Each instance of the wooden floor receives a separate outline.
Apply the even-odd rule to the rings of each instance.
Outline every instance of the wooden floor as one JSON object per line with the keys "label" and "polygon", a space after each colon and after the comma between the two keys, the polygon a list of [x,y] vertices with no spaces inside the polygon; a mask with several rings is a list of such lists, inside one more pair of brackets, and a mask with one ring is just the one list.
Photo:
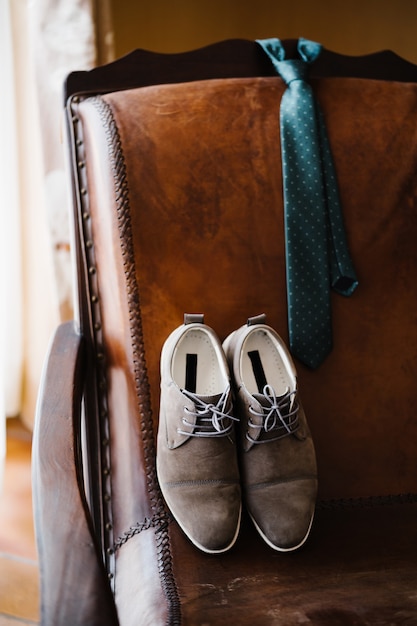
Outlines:
{"label": "wooden floor", "polygon": [[30,459],[31,455],[31,433],[16,419],[9,419],[7,426],[7,453],[3,487],[0,493],[0,626],[39,625],[39,586],[38,565],[32,516],[31,473]]}

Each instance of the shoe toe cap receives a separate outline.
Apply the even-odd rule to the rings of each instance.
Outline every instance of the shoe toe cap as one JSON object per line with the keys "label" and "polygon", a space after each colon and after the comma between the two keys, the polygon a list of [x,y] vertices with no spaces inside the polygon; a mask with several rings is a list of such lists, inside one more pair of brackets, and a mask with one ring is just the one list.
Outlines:
{"label": "shoe toe cap", "polygon": [[237,538],[240,524],[241,508],[241,497],[239,484],[216,484],[204,485],[197,483],[193,485],[184,485],[175,487],[175,497],[171,498],[169,492],[164,494],[168,504],[174,517],[182,529],[195,546],[204,552],[213,553],[225,552],[233,546]]}
{"label": "shoe toe cap", "polygon": [[303,545],[309,534],[314,515],[317,486],[317,480],[313,478],[302,478],[279,483],[253,487],[247,494],[247,504],[250,515],[258,531],[267,544],[274,549],[280,551],[290,551],[295,550]]}

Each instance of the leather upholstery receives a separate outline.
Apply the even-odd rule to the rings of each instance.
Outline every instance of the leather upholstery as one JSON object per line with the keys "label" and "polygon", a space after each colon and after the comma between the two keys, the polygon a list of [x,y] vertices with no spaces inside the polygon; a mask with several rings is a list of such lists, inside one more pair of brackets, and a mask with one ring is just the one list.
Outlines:
{"label": "leather upholstery", "polygon": [[[154,440],[159,399],[159,355],[167,334],[182,322],[184,312],[201,313],[222,339],[249,317],[265,311],[268,322],[287,341],[281,169],[278,112],[284,86],[280,78],[240,78],[146,87],[84,99],[72,105],[83,153],[88,214],[85,219],[87,269],[94,267],[91,309],[99,328],[94,335],[102,366],[99,382],[106,392],[105,427],[109,429],[110,451],[105,485],[115,596],[121,624],[176,623],[181,612],[184,624],[223,623],[224,606],[238,607],[232,617],[238,624],[273,624],[283,598],[274,591],[287,565],[295,577],[285,581],[293,586],[298,576],[293,562],[270,554],[245,523],[235,550],[219,559],[197,554],[164,510],[155,475]],[[350,300],[333,294],[334,351],[320,368],[312,372],[297,363],[303,402],[316,447],[319,470],[319,497],[323,500],[395,495],[416,492],[417,424],[412,413],[416,398],[417,341],[415,271],[417,266],[415,177],[417,150],[414,113],[417,106],[417,85],[347,78],[315,79],[314,88],[324,112],[336,166],[349,243],[360,285]],[[325,520],[315,537],[324,539]],[[259,604],[260,590],[266,590],[266,602]],[[249,603],[257,611],[247,612]]]}

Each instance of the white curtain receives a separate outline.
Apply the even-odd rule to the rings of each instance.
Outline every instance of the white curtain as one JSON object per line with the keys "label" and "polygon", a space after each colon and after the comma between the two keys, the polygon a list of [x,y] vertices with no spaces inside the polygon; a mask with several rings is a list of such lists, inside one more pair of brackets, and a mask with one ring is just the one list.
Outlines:
{"label": "white curtain", "polygon": [[52,247],[58,301],[61,319],[68,319],[72,317],[72,299],[68,215],[66,208],[67,201],[63,149],[60,140],[61,133],[63,84],[66,76],[73,70],[90,69],[97,65],[109,62],[113,59],[113,36],[111,28],[110,7],[109,0],[36,0],[30,4],[29,18],[31,29],[32,52],[36,70],[36,81],[42,137],[48,141],[42,140],[44,176],[44,188],[47,215]]}
{"label": "white curtain", "polygon": [[110,0],[0,0],[0,83],[1,87],[0,110],[2,129],[0,144],[0,444],[0,469],[5,445],[5,416],[19,416],[30,429],[33,425],[37,394],[43,363],[51,335],[59,322],[72,317],[72,279],[68,213],[68,186],[64,170],[64,149],[61,142],[62,92],[64,78],[70,71],[89,69],[95,65],[110,61],[113,57],[113,43],[110,13]]}
{"label": "white curtain", "polygon": [[[2,473],[5,450],[5,423],[4,416],[16,414],[19,410],[21,393],[22,336],[21,332],[22,306],[22,286],[20,220],[19,205],[19,185],[11,182],[18,179],[17,122],[16,118],[14,80],[14,60],[10,8],[7,0],[0,0],[0,44],[1,48],[0,83],[3,87],[0,102],[0,117],[3,121],[2,138],[0,146],[0,187],[2,191],[0,195],[0,377],[0,469]],[[12,240],[15,245],[8,245]]]}

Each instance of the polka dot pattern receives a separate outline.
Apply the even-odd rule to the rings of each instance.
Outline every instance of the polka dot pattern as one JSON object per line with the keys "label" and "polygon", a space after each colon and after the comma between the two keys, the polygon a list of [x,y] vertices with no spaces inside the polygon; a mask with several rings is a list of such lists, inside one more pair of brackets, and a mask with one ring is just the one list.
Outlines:
{"label": "polka dot pattern", "polygon": [[285,51],[278,39],[258,41],[272,61],[277,72],[288,86],[281,100],[280,119],[284,196],[288,317],[290,347],[293,354],[309,367],[317,368],[332,349],[332,326],[330,296],[330,287],[345,295],[350,295],[357,286],[357,280],[351,261],[346,239],[332,156],[323,118],[307,80],[308,66],[319,54],[321,47],[313,42],[299,40],[298,49],[301,59],[285,60]]}

